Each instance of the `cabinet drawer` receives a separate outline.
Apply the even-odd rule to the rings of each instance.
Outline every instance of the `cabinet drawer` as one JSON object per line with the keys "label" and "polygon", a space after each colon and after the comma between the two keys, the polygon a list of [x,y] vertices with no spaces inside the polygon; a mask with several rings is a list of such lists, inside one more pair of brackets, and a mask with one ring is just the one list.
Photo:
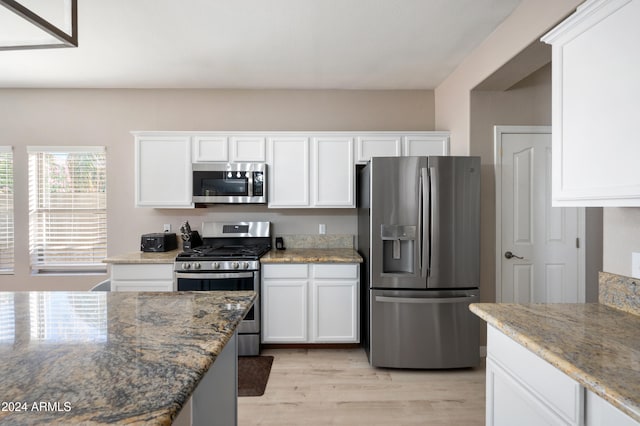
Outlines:
{"label": "cabinet drawer", "polygon": [[307,264],[288,264],[286,265],[263,265],[263,278],[308,278],[308,268]]}
{"label": "cabinet drawer", "polygon": [[113,280],[173,280],[173,264],[113,264],[111,267],[111,276]]}
{"label": "cabinet drawer", "polygon": [[317,265],[312,265],[314,278],[326,278],[331,279],[335,278],[348,279],[356,279],[358,276],[358,264],[319,264]]}
{"label": "cabinet drawer", "polygon": [[510,373],[535,396],[569,424],[581,424],[584,404],[584,392],[580,384],[527,349],[490,325],[488,331],[488,357]]}
{"label": "cabinet drawer", "polygon": [[169,281],[155,280],[151,281],[128,280],[124,281],[112,281],[111,285],[112,285],[111,291],[150,291],[154,292],[158,291],[167,292],[174,291],[173,281]]}

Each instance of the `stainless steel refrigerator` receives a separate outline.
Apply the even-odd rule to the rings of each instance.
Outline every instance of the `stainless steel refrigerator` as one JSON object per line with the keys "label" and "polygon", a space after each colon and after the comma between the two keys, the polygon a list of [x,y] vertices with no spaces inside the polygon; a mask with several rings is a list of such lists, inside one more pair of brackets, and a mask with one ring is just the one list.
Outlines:
{"label": "stainless steel refrigerator", "polygon": [[480,158],[476,157],[431,156],[427,157],[374,157],[358,174],[358,248],[364,259],[362,274],[362,339],[371,365],[381,367],[425,369],[470,367],[479,365],[479,319],[469,311],[468,305],[479,300]]}

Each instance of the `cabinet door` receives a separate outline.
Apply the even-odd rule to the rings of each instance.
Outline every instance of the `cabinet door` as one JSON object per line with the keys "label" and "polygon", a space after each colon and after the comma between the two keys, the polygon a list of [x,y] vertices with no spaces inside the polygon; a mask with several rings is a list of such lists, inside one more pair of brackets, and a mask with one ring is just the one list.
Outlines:
{"label": "cabinet door", "polygon": [[111,291],[174,291],[173,270],[173,264],[111,264]]}
{"label": "cabinet door", "polygon": [[195,136],[193,140],[193,162],[229,162],[228,143],[228,138],[221,136]]}
{"label": "cabinet door", "polygon": [[263,279],[261,296],[262,300],[262,343],[299,343],[308,341],[307,324],[307,296],[308,279]]}
{"label": "cabinet door", "polygon": [[639,423],[627,415],[607,401],[590,391],[586,389],[586,399],[585,426],[606,426],[610,425],[623,426],[637,426]]}
{"label": "cabinet door", "polygon": [[353,155],[353,139],[346,137],[313,137],[314,162],[313,185],[314,189],[313,204],[319,207],[355,207],[354,192],[355,173]]}
{"label": "cabinet door", "polygon": [[357,138],[357,162],[361,164],[367,163],[373,156],[401,156],[401,137],[396,135],[390,135],[388,136],[362,136]]}
{"label": "cabinet door", "polygon": [[231,149],[231,162],[265,162],[266,160],[265,137],[247,136],[238,136],[236,137],[232,137],[230,141]]}
{"label": "cabinet door", "polygon": [[319,343],[359,343],[358,322],[358,291],[357,280],[321,280],[315,279],[312,284],[312,292],[310,304],[311,308],[311,315],[312,341]]}
{"label": "cabinet door", "polygon": [[553,204],[559,206],[640,206],[640,175],[637,161],[640,156],[640,145],[637,140],[640,105],[640,51],[637,46],[640,35],[640,1],[615,0],[609,1],[586,1],[575,13],[544,37],[544,41],[552,44],[552,104],[553,138],[552,159]]}
{"label": "cabinet door", "polygon": [[551,425],[567,425],[563,420],[552,412],[515,378],[497,364],[491,358],[487,358],[486,365],[486,426],[509,426],[513,425],[526,426]]}
{"label": "cabinet door", "polygon": [[268,171],[269,181],[269,207],[308,207],[310,202],[309,189],[309,140],[305,137],[275,137],[269,139],[269,167]]}
{"label": "cabinet door", "polygon": [[443,156],[449,154],[449,133],[434,133],[430,135],[411,135],[403,137],[403,156]]}
{"label": "cabinet door", "polygon": [[192,182],[191,145],[189,136],[137,136],[135,142],[135,174],[136,180],[135,193],[136,207],[184,208],[193,207],[192,200]]}

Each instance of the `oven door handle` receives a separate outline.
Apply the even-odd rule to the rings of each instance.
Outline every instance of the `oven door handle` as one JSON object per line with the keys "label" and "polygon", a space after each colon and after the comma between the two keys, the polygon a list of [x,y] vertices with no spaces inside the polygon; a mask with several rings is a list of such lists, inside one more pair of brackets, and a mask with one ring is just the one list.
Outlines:
{"label": "oven door handle", "polygon": [[241,278],[253,278],[255,273],[251,272],[243,272],[221,273],[192,273],[176,272],[176,278],[207,279],[218,279]]}

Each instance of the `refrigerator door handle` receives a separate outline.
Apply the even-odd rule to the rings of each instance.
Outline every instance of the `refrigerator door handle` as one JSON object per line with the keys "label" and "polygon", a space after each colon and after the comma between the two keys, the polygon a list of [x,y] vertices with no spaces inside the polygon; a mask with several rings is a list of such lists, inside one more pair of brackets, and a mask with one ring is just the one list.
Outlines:
{"label": "refrigerator door handle", "polygon": [[420,258],[421,266],[421,276],[424,278],[428,277],[430,272],[430,254],[431,250],[430,243],[430,228],[431,204],[429,190],[430,186],[429,181],[429,170],[426,168],[422,168],[420,175],[420,190],[421,194],[419,223],[421,228],[420,235],[421,240],[420,245],[422,248],[422,253]]}
{"label": "refrigerator door handle", "polygon": [[477,299],[476,296],[447,297],[443,298],[434,297],[428,298],[395,297],[382,296],[375,296],[375,302],[394,303],[401,303],[424,304],[456,303],[465,303],[473,301]]}

